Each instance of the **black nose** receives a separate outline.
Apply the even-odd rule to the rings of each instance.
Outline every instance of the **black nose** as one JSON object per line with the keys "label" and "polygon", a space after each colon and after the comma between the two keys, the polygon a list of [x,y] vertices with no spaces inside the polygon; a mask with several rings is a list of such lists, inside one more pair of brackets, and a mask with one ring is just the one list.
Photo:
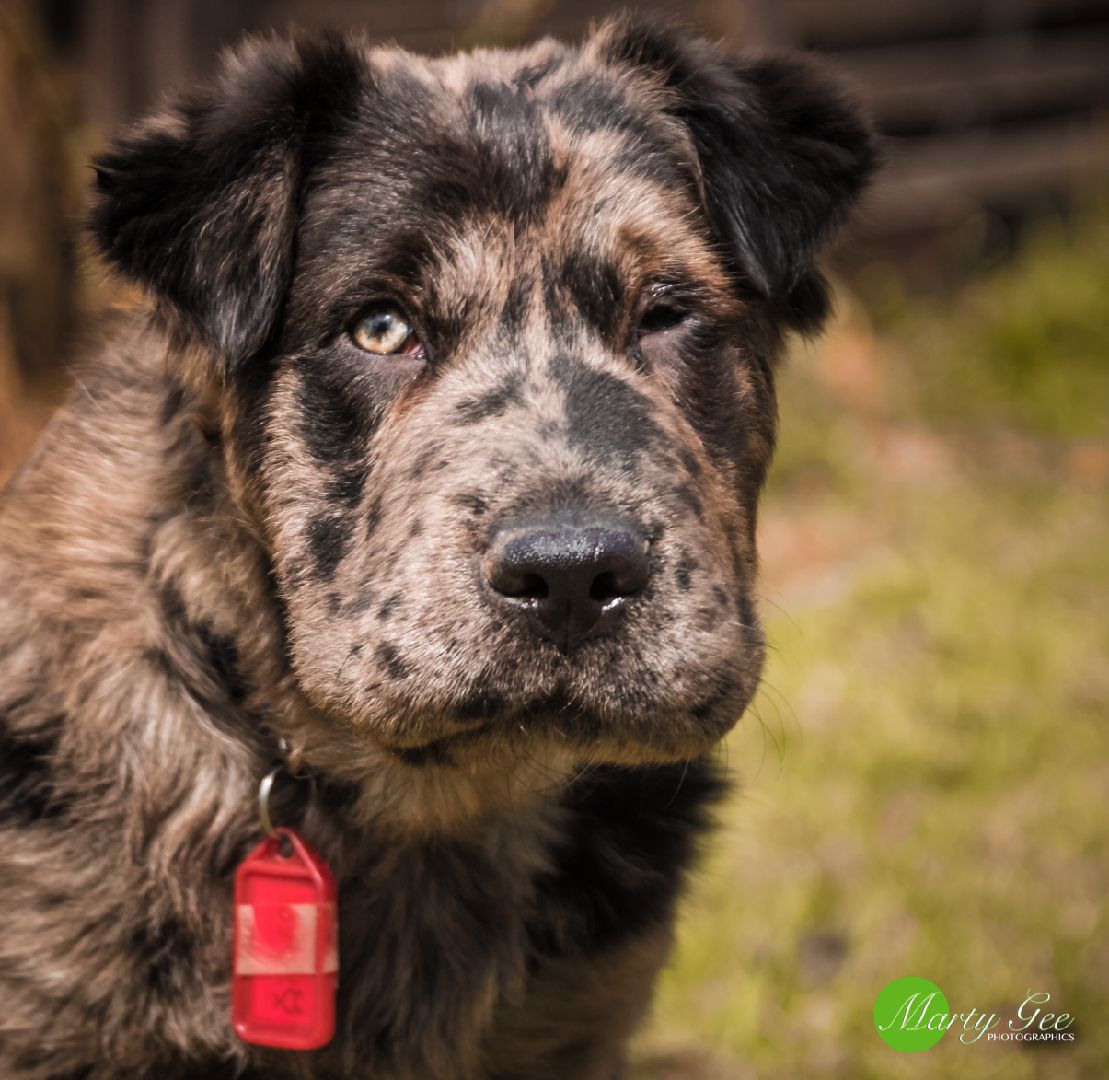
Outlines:
{"label": "black nose", "polygon": [[587,638],[610,632],[630,600],[644,589],[649,577],[648,545],[642,533],[630,524],[599,520],[567,521],[552,519],[504,527],[495,534],[482,564],[486,579],[501,605],[525,616],[533,631],[555,643],[564,655]]}

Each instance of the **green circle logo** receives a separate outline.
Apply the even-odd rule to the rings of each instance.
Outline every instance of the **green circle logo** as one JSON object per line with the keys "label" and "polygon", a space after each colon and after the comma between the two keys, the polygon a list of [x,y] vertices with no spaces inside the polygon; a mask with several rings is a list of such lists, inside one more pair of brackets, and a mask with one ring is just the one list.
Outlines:
{"label": "green circle logo", "polygon": [[950,1027],[950,1010],[947,1000],[937,985],[925,978],[907,977],[893,980],[880,992],[874,1004],[873,1015],[876,1030],[886,1043],[896,1050],[910,1052],[925,1050],[935,1045]]}

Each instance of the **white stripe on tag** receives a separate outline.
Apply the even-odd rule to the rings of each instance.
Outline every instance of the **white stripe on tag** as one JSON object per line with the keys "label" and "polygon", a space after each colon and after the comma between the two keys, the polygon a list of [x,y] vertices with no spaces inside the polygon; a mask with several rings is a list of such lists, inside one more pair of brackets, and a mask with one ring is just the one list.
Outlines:
{"label": "white stripe on tag", "polygon": [[[338,970],[336,907],[334,903],[321,904],[306,903],[300,904],[236,905],[237,948],[234,960],[235,973],[239,975],[284,975],[329,973]],[[316,965],[316,944],[319,909],[323,909],[329,932],[321,965]]]}

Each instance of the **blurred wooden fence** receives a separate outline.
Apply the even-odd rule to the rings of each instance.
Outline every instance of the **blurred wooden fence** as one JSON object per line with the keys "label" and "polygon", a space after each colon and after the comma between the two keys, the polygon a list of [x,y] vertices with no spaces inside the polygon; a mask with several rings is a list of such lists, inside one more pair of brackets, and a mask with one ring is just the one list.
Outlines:
{"label": "blurred wooden fence", "polygon": [[[1070,190],[1105,168],[1109,126],[1109,0],[704,0],[693,5],[647,0],[634,6],[640,11],[682,17],[752,49],[809,48],[829,55],[854,78],[889,140],[890,166],[866,217],[866,228],[875,233],[913,231],[978,206],[1009,211],[1050,192]],[[149,106],[166,86],[206,69],[219,46],[244,30],[289,23],[367,26],[375,33],[418,49],[445,50],[487,40],[510,42],[543,34],[575,36],[604,11],[629,6],[580,0],[269,0],[85,0],[44,4],[58,44],[72,55],[85,80],[84,98],[96,122],[107,128]]]}

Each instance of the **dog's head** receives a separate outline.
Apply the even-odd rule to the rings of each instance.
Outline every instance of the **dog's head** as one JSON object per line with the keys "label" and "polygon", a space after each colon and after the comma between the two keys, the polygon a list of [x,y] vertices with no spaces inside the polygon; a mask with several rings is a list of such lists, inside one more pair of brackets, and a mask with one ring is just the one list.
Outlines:
{"label": "dog's head", "polygon": [[528,49],[429,59],[348,39],[250,41],[231,54],[213,84],[125,136],[99,163],[94,229],[107,256],[155,295],[176,336],[206,358],[194,375],[219,397],[229,464],[273,559],[296,678],[321,718],[320,747],[334,726],[413,763],[490,762],[543,751],[570,761],[645,762],[690,759],[714,744],[738,719],[755,688],[764,650],[752,599],[756,504],[774,441],[773,364],[785,329],[814,330],[826,312],[826,291],[813,259],[862,186],[872,166],[871,136],[854,110],[817,69],[793,59],[738,60],[699,40],[617,21],[574,48],[544,41]]}

